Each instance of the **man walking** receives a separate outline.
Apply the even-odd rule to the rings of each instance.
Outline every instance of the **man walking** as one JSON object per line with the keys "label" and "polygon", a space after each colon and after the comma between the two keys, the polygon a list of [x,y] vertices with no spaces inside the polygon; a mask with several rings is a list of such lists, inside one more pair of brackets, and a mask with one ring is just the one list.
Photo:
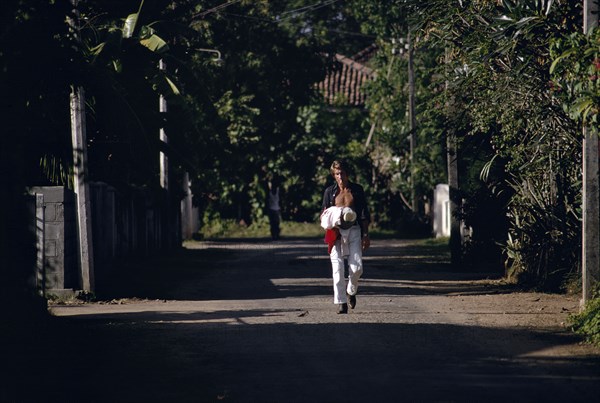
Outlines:
{"label": "man walking", "polygon": [[[334,302],[338,307],[338,313],[343,314],[348,313],[348,304],[352,310],[356,304],[356,296],[358,288],[358,282],[363,272],[362,253],[367,250],[370,245],[368,229],[370,218],[363,187],[348,180],[350,171],[346,162],[342,160],[335,160],[330,167],[330,172],[336,182],[325,189],[323,197],[321,223],[327,230],[326,241],[329,245],[329,251],[332,268],[334,295]],[[349,273],[347,286],[344,276],[344,258],[348,259]]]}

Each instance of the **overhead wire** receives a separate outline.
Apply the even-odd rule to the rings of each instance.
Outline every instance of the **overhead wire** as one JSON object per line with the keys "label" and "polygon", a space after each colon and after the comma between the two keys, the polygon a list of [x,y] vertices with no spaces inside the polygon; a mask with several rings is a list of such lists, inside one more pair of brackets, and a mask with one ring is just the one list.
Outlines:
{"label": "overhead wire", "polygon": [[[237,18],[246,19],[262,22],[271,23],[275,24],[280,22],[264,18],[257,17],[239,14],[227,12],[219,12],[219,14],[225,16],[229,16]],[[367,38],[376,38],[375,35],[364,34],[359,32],[352,32],[330,28],[325,28],[325,30],[332,33],[349,36],[353,36]]]}
{"label": "overhead wire", "polygon": [[314,4],[287,11],[281,13],[281,15],[289,14],[297,12],[304,10],[303,13],[317,9],[339,1],[340,0],[328,0],[323,3],[324,2],[319,2],[318,4]]}
{"label": "overhead wire", "polygon": [[340,1],[341,0],[328,0],[313,4],[282,12],[280,16],[290,15],[284,18],[276,18],[272,20],[257,17],[253,17],[230,13],[223,13],[222,10],[241,1],[242,0],[232,0],[201,12],[193,15],[193,18],[202,18],[209,14],[215,13],[232,15],[238,17],[259,20],[261,21],[278,23],[299,17],[305,14],[325,7]]}
{"label": "overhead wire", "polygon": [[[209,9],[194,15],[195,18],[200,18],[213,13],[217,13],[221,15],[252,20],[257,21],[277,24],[297,18],[301,17],[303,15],[328,6],[341,0],[332,0],[320,1],[317,3],[282,12],[280,16],[288,15],[287,17],[271,19],[222,11],[224,9],[241,1],[242,0],[231,0]],[[373,38],[375,36],[358,33],[344,31],[331,28],[327,28],[328,31],[339,34]]]}
{"label": "overhead wire", "polygon": [[[341,0],[330,0],[306,7],[301,8],[294,10],[292,10],[282,13],[282,15],[295,13],[297,13],[288,17],[282,18],[277,19],[276,22],[280,22],[285,21],[292,19],[297,18],[307,13],[318,10],[318,9],[323,8]],[[302,9],[307,9],[298,13],[295,12]]]}
{"label": "overhead wire", "polygon": [[220,10],[240,2],[242,0],[233,0],[225,3],[223,3],[210,9],[204,11],[193,15],[194,18],[203,17],[208,14],[215,12],[217,12]]}
{"label": "overhead wire", "polygon": [[352,32],[346,31],[330,28],[326,28],[327,31],[340,34],[343,35],[354,36],[358,36],[368,38],[378,38],[374,35],[370,35],[356,32]]}
{"label": "overhead wire", "polygon": [[[295,12],[301,11],[307,9],[309,9],[315,6],[315,4],[312,4],[310,5],[291,10],[282,12],[281,14],[283,15],[288,14]],[[321,3],[320,1],[319,4]]]}

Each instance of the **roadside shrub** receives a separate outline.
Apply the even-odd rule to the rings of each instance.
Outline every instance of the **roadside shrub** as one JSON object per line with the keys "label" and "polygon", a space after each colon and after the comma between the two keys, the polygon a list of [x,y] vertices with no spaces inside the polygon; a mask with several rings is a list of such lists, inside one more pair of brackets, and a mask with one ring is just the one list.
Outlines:
{"label": "roadside shrub", "polygon": [[598,293],[596,293],[596,297],[589,302],[581,313],[573,315],[569,317],[573,331],[585,337],[587,341],[600,347],[600,298],[598,298]]}

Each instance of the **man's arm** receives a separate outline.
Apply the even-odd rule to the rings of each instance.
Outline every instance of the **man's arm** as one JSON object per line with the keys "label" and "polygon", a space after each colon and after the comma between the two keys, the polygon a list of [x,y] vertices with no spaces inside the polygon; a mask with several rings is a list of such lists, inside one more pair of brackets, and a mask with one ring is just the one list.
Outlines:
{"label": "man's arm", "polygon": [[322,207],[321,212],[325,211],[328,207],[330,207],[331,202],[330,197],[330,187],[327,187],[324,192],[323,194]]}
{"label": "man's arm", "polygon": [[368,231],[369,221],[365,219],[364,219],[360,221],[361,233],[362,236],[368,235]]}
{"label": "man's arm", "polygon": [[361,228],[361,240],[362,250],[365,251],[370,247],[370,240],[368,227],[369,225],[369,220],[363,219],[365,220],[361,220],[360,224]]}
{"label": "man's arm", "polygon": [[370,247],[369,226],[370,222],[370,215],[369,211],[364,190],[361,186],[360,188],[360,200],[361,210],[363,210],[359,212],[360,225],[361,229],[361,238],[362,250],[365,251]]}

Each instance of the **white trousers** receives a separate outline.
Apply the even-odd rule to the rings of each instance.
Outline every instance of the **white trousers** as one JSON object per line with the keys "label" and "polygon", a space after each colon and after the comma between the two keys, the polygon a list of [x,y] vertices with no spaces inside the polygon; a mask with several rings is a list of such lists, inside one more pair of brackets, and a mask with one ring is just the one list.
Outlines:
{"label": "white trousers", "polygon": [[347,294],[356,295],[358,287],[358,282],[363,272],[361,234],[360,227],[357,225],[350,228],[348,233],[347,244],[344,248],[348,253],[347,260],[348,258],[349,273],[347,287],[344,275],[344,257],[342,254],[342,241],[341,237],[336,242],[330,253],[330,258],[332,266],[333,285],[334,293],[334,304],[340,304],[347,303]]}

